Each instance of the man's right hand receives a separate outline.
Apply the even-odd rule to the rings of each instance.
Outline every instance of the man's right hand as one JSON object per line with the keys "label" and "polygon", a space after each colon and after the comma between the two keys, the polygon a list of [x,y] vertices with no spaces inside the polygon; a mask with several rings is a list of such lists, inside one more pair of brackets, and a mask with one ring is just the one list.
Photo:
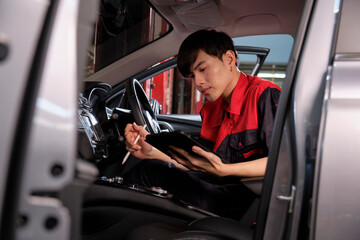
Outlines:
{"label": "man's right hand", "polygon": [[[156,159],[164,161],[169,162],[175,165],[175,166],[184,170],[188,170],[188,168],[180,164],[173,159],[172,159],[167,155],[154,147],[145,141],[146,136],[149,134],[144,128],[133,123],[134,124],[127,124],[124,132],[126,141],[126,149],[134,156],[139,159]],[[140,133],[140,137],[136,145],[134,142],[136,138]]]}
{"label": "man's right hand", "polygon": [[[144,140],[149,133],[141,126],[136,125],[136,123],[132,123],[134,124],[127,124],[124,133],[126,141],[126,148],[131,154],[137,158],[142,159],[151,159],[151,153],[153,149],[153,147]],[[140,133],[140,137],[136,145],[134,142],[136,138]]]}

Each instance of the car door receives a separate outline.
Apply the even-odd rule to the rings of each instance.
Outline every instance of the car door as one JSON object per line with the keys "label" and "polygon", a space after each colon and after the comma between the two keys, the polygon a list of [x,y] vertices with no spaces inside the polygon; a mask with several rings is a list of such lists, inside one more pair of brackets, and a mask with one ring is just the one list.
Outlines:
{"label": "car door", "polygon": [[359,2],[350,0],[338,1],[319,0],[306,2],[301,22],[287,72],[286,84],[280,100],[277,118],[263,189],[257,229],[255,239],[338,239],[344,237],[348,239],[358,239],[359,231],[353,217],[358,216],[358,182],[352,177],[358,175],[358,164],[353,162],[355,154],[353,141],[359,142],[357,125],[358,115],[358,84],[354,84],[359,68],[358,62],[359,46],[358,41],[354,41],[353,23],[359,23],[359,18],[354,9],[359,9]]}
{"label": "car door", "polygon": [[360,103],[359,99],[360,93],[359,77],[360,71],[360,33],[354,29],[360,29],[360,17],[357,13],[360,9],[360,2],[353,0],[343,0],[339,12],[339,16],[333,49],[332,60],[329,64],[325,94],[320,126],[320,134],[318,145],[321,149],[316,156],[315,181],[312,204],[311,239],[337,239],[345,237],[349,239],[358,239],[360,235],[360,230],[357,223],[360,212],[360,184],[359,174],[360,168],[358,157],[358,148],[360,141],[359,127],[360,115]]}
{"label": "car door", "polygon": [[0,1],[0,74],[3,84],[0,90],[1,125],[0,166],[1,175],[0,196],[1,216],[0,239],[70,239],[76,239],[79,229],[79,218],[75,219],[80,206],[73,201],[81,195],[71,193],[72,207],[62,197],[62,190],[73,181],[76,165],[84,167],[93,172],[88,180],[92,181],[96,173],[94,167],[77,163],[75,155],[76,135],[73,127],[76,123],[75,113],[78,88],[78,69],[84,65],[86,49],[81,45],[82,41],[87,42],[90,38],[89,29],[95,17],[95,10],[98,5],[97,1],[19,1]]}

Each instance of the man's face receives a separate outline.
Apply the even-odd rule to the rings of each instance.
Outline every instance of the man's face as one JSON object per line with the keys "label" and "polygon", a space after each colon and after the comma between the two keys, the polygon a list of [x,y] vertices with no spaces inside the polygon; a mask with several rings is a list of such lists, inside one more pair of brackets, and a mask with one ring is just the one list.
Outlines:
{"label": "man's face", "polygon": [[230,85],[230,83],[233,77],[231,73],[230,68],[231,67],[226,58],[226,54],[223,55],[222,61],[218,58],[214,56],[209,55],[202,50],[199,50],[198,55],[194,63],[191,67],[191,71],[192,73],[190,77],[194,82],[198,90],[205,96],[207,100],[211,101],[215,101],[221,96],[227,98],[231,93],[233,89]]}

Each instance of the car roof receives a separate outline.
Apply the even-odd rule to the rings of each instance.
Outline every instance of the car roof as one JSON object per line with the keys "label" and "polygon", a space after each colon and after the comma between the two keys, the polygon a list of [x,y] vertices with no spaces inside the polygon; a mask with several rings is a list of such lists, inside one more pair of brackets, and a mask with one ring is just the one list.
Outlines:
{"label": "car roof", "polygon": [[122,58],[85,79],[87,81],[96,81],[105,82],[111,85],[115,85],[152,65],[177,54],[178,49],[182,41],[191,33],[197,30],[209,28],[225,32],[232,37],[269,34],[287,34],[295,36],[302,11],[304,0],[294,0],[290,1],[278,0],[254,0],[250,1],[240,0],[150,0],[152,6],[171,24],[172,28],[170,33],[132,53]]}

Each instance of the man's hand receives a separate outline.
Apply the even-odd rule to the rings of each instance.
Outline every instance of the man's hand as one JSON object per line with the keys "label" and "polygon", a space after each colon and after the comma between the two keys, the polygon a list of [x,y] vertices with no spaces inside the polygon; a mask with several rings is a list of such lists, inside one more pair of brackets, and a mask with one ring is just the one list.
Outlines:
{"label": "man's hand", "polygon": [[180,164],[185,166],[192,170],[197,171],[204,172],[215,175],[221,177],[225,176],[248,177],[257,177],[264,176],[266,168],[268,158],[266,157],[246,162],[232,163],[224,164],[219,157],[212,153],[195,146],[194,145],[192,149],[194,153],[195,153],[201,156],[197,157],[189,153],[182,149],[170,146],[172,158]]}
{"label": "man's hand", "polygon": [[[124,133],[126,141],[126,149],[134,156],[140,159],[146,159],[151,158],[151,153],[153,149],[153,147],[145,141],[145,137],[149,134],[142,126],[139,126],[134,123],[132,124],[127,124]],[[140,133],[140,138],[136,144],[134,144],[134,142],[136,138]]]}
{"label": "man's hand", "polygon": [[192,170],[201,172],[205,172],[213,175],[220,176],[224,176],[223,169],[225,165],[218,156],[210,152],[208,152],[198,147],[193,146],[192,151],[200,156],[198,157],[193,155],[189,153],[182,149],[172,146],[170,148],[170,152],[173,158],[179,163],[187,167]]}

